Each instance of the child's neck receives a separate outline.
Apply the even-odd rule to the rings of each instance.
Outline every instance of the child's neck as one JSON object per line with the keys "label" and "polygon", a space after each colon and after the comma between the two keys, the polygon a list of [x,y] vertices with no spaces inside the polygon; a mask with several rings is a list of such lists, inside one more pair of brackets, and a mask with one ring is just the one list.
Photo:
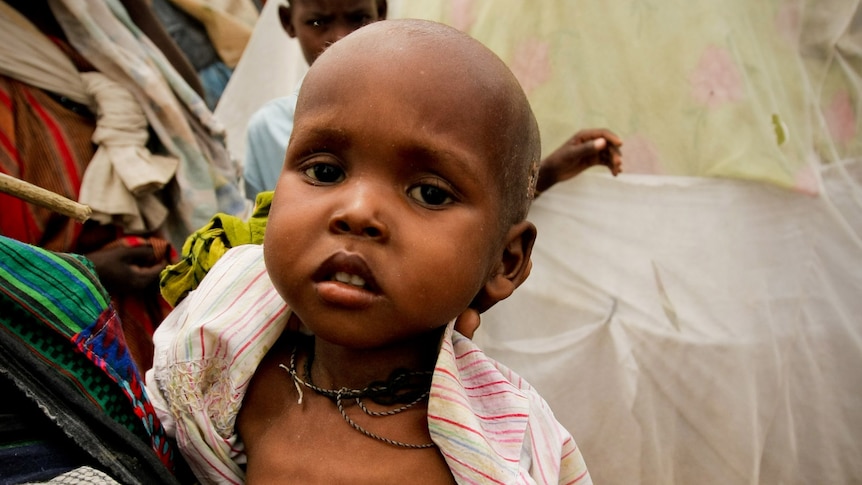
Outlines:
{"label": "child's neck", "polygon": [[311,359],[310,374],[316,385],[323,388],[332,389],[348,388],[353,389],[360,389],[375,381],[386,381],[395,369],[401,369],[414,372],[432,371],[435,366],[441,331],[435,331],[415,339],[386,347],[371,349],[355,349],[333,344],[319,338],[314,338],[314,344],[307,351],[306,359]]}

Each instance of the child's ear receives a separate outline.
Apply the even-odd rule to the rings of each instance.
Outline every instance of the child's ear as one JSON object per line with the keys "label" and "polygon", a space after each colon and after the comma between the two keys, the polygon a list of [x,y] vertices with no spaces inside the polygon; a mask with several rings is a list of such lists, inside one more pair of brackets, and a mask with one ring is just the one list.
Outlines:
{"label": "child's ear", "polygon": [[292,38],[296,38],[296,32],[291,20],[291,10],[290,6],[284,5],[280,5],[278,9],[278,13],[279,17],[282,27],[287,34]]}
{"label": "child's ear", "polygon": [[484,286],[474,300],[471,306],[481,313],[500,301],[510,296],[529,276],[532,265],[531,254],[537,233],[535,226],[526,220],[512,226],[507,233],[505,245],[503,249],[500,261]]}

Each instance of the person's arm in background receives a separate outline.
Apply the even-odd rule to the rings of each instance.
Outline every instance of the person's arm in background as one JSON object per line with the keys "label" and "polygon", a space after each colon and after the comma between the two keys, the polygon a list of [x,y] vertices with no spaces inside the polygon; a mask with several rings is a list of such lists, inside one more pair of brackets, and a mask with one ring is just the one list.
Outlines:
{"label": "person's arm in background", "polygon": [[615,177],[622,171],[622,157],[620,149],[622,141],[617,135],[606,129],[588,129],[579,131],[541,162],[536,191],[536,197],[555,184],[574,177],[594,165],[605,165]]}

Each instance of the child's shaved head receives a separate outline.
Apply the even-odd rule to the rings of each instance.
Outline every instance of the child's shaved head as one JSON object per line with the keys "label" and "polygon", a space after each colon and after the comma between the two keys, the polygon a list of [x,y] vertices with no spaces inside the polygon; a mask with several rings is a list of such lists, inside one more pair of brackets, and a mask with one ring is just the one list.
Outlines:
{"label": "child's shaved head", "polygon": [[[460,31],[442,24],[421,20],[410,19],[378,22],[362,28],[331,47],[316,61],[307,75],[302,89],[314,90],[317,83],[313,78],[329,76],[334,68],[356,80],[356,88],[365,87],[375,79],[364,76],[377,65],[404,66],[397,79],[387,79],[385,84],[399,86],[416,96],[410,103],[420,112],[441,112],[443,107],[423,105],[423,91],[451,92],[451,104],[469,119],[469,132],[476,139],[476,145],[494,166],[495,182],[502,198],[502,229],[525,218],[533,195],[541,150],[537,123],[522,88],[507,66],[491,51],[479,42]],[[303,110],[303,95],[297,105],[297,118]]]}

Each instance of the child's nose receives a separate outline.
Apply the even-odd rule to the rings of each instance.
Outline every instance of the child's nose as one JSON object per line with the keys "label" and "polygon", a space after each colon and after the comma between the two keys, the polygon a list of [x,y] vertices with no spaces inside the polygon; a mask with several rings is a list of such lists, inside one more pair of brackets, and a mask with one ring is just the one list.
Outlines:
{"label": "child's nose", "polygon": [[382,197],[381,189],[362,184],[345,194],[345,203],[333,213],[329,225],[330,231],[336,234],[352,235],[370,238],[381,241],[388,239],[389,235],[388,225],[383,221],[382,212],[385,202]]}

